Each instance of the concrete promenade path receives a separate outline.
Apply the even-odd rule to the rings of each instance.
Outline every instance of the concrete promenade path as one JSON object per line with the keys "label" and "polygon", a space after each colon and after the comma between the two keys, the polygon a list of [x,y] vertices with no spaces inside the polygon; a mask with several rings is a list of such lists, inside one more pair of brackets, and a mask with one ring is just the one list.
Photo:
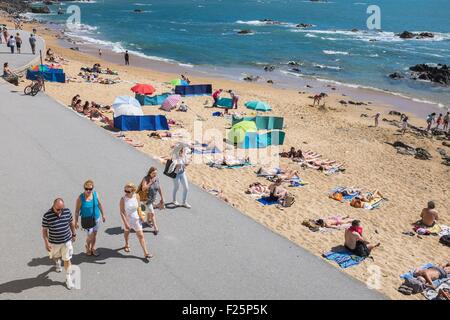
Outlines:
{"label": "concrete promenade path", "polygon": [[[194,207],[190,210],[182,208],[157,211],[160,233],[156,236],[147,230],[145,234],[149,249],[155,256],[148,264],[142,260],[142,251],[135,236],[131,234],[131,253],[125,253],[118,207],[124,184],[130,181],[138,183],[151,165],[157,166],[162,171],[161,166],[146,155],[41,93],[34,97],[25,96],[8,83],[0,83],[0,235],[0,299],[273,299],[384,299],[385,297],[284,238],[272,232],[231,207],[193,185],[190,186],[189,201]],[[92,178],[106,210],[107,220],[101,227],[98,237],[98,257],[88,257],[83,253],[85,233],[78,229],[78,238],[74,245],[73,263],[81,269],[81,289],[69,291],[64,285],[64,273],[57,274],[47,256],[41,236],[41,221],[43,213],[51,207],[54,198],[62,197],[73,212],[77,196],[82,192],[82,183]],[[172,182],[160,173],[165,200],[170,201]],[[13,62],[16,67],[22,66],[26,61]]]}

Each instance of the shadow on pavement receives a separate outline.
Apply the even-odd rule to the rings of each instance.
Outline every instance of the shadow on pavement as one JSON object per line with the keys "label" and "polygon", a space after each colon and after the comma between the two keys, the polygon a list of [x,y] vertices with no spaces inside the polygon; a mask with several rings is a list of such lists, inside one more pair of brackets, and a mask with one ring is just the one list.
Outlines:
{"label": "shadow on pavement", "polygon": [[[109,235],[120,235],[124,234],[122,227],[112,227],[114,228],[109,228],[105,230],[105,233]],[[146,233],[153,233],[153,231],[143,229],[143,232]],[[149,227],[146,222],[143,226],[144,228]],[[135,231],[133,230],[131,230],[130,233],[135,233]]]}
{"label": "shadow on pavement", "polygon": [[26,290],[39,287],[61,286],[65,287],[65,283],[58,281],[54,281],[48,278],[49,273],[54,269],[52,268],[45,272],[40,274],[34,278],[27,278],[23,279],[15,280],[1,284],[0,285],[0,295],[6,293],[20,293]]}
{"label": "shadow on pavement", "polygon": [[[88,256],[84,253],[74,254],[71,261],[74,265],[79,265],[84,263],[101,264],[106,264],[106,260],[111,258],[130,259],[135,259],[140,260],[146,263],[149,262],[142,257],[134,256],[136,255],[124,254],[118,252],[124,249],[122,248],[116,249],[102,248],[98,248],[97,251],[100,255],[98,257],[92,256]],[[47,256],[44,257],[34,258],[27,264],[29,267],[44,266],[54,266],[54,262]]]}

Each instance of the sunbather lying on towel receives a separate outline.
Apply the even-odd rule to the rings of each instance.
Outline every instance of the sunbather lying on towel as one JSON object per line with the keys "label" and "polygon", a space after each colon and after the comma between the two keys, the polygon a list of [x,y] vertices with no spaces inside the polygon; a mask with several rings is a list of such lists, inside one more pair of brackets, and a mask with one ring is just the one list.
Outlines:
{"label": "sunbather lying on towel", "polygon": [[182,134],[178,132],[173,132],[166,131],[162,132],[153,132],[147,135],[150,137],[158,139],[166,138],[179,137],[183,137],[183,135]]}
{"label": "sunbather lying on towel", "polygon": [[268,188],[270,193],[269,196],[268,200],[271,201],[276,201],[280,203],[287,197],[288,193],[288,191],[284,188],[282,186],[283,179],[279,178],[272,184]]}
{"label": "sunbather lying on towel", "polygon": [[283,180],[288,181],[294,178],[298,178],[298,172],[297,170],[293,170],[287,169],[286,170],[279,168],[273,167],[275,168],[268,168],[260,167],[256,172],[257,176],[268,177],[277,177],[282,179]]}
{"label": "sunbather lying on towel", "polygon": [[334,216],[315,220],[316,224],[323,228],[328,228],[339,229],[339,225],[340,226],[347,224],[349,224],[355,219],[350,218],[348,215],[343,217],[339,216]]}
{"label": "sunbather lying on towel", "polygon": [[421,281],[428,286],[434,289],[433,281],[447,278],[450,274],[450,261],[446,263],[447,264],[433,266],[430,268],[422,270],[420,268],[416,268],[416,269],[413,275],[419,280]]}
{"label": "sunbather lying on towel", "polygon": [[259,182],[255,182],[255,183],[250,184],[248,188],[245,192],[246,194],[257,195],[263,197],[269,196],[270,192],[269,188]]}
{"label": "sunbather lying on towel", "polygon": [[249,157],[247,157],[243,159],[239,159],[229,155],[223,155],[225,156],[221,159],[219,164],[227,166],[234,166],[243,165],[249,163],[250,161]]}
{"label": "sunbather lying on towel", "polygon": [[368,242],[362,235],[363,229],[360,224],[360,220],[353,220],[351,227],[345,230],[345,247],[354,254],[358,256],[365,257],[369,257],[373,249],[380,246],[380,243],[373,245]]}
{"label": "sunbather lying on towel", "polygon": [[384,198],[378,190],[373,191],[375,192],[369,192],[365,194],[367,195],[359,195],[354,198],[351,202],[350,205],[356,208],[365,208],[369,209],[370,204],[367,204],[375,199],[382,199]]}

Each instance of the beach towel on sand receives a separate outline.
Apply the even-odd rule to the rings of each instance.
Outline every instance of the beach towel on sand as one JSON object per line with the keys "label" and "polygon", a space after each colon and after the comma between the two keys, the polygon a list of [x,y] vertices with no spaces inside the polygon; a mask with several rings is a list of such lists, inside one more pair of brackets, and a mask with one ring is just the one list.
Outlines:
{"label": "beach towel on sand", "polygon": [[413,224],[413,230],[417,233],[421,235],[438,235],[442,230],[441,226],[438,224],[436,224],[432,227],[428,227],[424,225],[421,224],[421,222],[416,222],[418,223]]}
{"label": "beach towel on sand", "polygon": [[444,279],[442,279],[441,278],[440,283],[436,284],[434,280],[433,284],[436,288],[437,289],[433,289],[428,287],[422,293],[427,300],[434,300],[438,297],[440,289],[441,290],[445,290],[443,289],[449,290],[450,288],[450,279],[448,278]]}
{"label": "beach towel on sand", "polygon": [[337,192],[342,193],[343,197],[342,201],[350,202],[352,200],[357,196],[361,194],[358,192],[354,192],[350,194],[346,191],[346,187],[336,187],[330,191],[330,195],[332,195]]}
{"label": "beach towel on sand", "polygon": [[248,162],[242,163],[243,164],[229,165],[218,164],[213,162],[212,162],[208,164],[208,165],[213,168],[224,169],[224,168],[231,169],[236,169],[248,166],[252,166],[252,164]]}
{"label": "beach towel on sand", "polygon": [[273,205],[278,204],[278,201],[274,200],[270,200],[270,198],[268,197],[263,197],[259,199],[256,200],[260,203],[264,205]]}
{"label": "beach towel on sand", "polygon": [[336,251],[331,251],[322,255],[322,256],[328,260],[334,261],[339,264],[340,268],[346,268],[357,265],[362,262],[365,258],[354,255],[348,250],[344,248],[343,249]]}

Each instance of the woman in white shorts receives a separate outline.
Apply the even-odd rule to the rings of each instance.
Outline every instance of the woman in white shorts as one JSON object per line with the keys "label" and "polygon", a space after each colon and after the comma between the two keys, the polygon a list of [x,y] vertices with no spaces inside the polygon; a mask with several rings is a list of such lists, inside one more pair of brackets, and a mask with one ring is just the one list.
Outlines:
{"label": "woman in white shorts", "polygon": [[144,236],[142,224],[144,222],[142,217],[140,217],[138,211],[140,200],[139,195],[136,194],[136,186],[132,183],[128,183],[124,188],[125,195],[121,198],[120,203],[120,213],[122,221],[124,225],[125,248],[124,248],[125,252],[130,252],[129,239],[130,230],[133,229],[136,233],[136,234],[144,252],[144,258],[147,259],[152,258],[152,255],[148,252]]}

